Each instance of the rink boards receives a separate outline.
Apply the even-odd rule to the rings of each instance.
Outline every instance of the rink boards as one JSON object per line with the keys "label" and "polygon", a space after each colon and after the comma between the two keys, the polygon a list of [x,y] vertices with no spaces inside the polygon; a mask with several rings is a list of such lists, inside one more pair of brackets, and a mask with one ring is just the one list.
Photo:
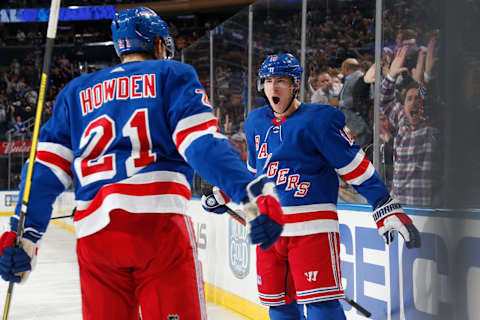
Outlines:
{"label": "rink boards", "polygon": [[[402,240],[396,240],[390,247],[386,247],[372,220],[369,207],[362,205],[338,205],[341,237],[342,276],[346,294],[370,311],[373,319],[435,319],[439,315],[454,319],[453,303],[457,308],[456,318],[475,319],[480,312],[480,253],[472,249],[480,247],[480,212],[459,212],[407,209],[422,236],[422,248],[410,250],[406,248]],[[189,212],[193,218],[199,251],[199,257],[202,262],[207,298],[251,319],[268,319],[266,309],[260,305],[257,297],[256,284],[255,250],[249,243],[245,227],[225,215],[207,214],[202,210],[198,199],[192,199]],[[73,193],[65,193],[56,201],[54,215],[65,215],[70,213],[73,207]],[[17,192],[0,192],[0,212],[7,214],[12,212],[17,199]],[[364,319],[361,315],[344,303],[348,319]],[[64,219],[63,223],[72,224],[71,219]],[[453,277],[453,270],[462,270]],[[451,293],[455,286],[456,294]]]}

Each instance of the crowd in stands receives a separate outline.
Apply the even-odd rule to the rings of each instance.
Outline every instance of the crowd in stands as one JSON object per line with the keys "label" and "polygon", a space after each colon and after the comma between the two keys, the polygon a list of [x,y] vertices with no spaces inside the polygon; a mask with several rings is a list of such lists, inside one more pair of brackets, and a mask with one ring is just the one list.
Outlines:
{"label": "crowd in stands", "polygon": [[[435,87],[435,53],[439,30],[423,18],[426,10],[435,10],[424,3],[408,0],[403,7],[387,1],[384,13],[384,44],[382,53],[382,75],[380,136],[381,144],[382,177],[394,194],[406,204],[424,206],[432,203],[432,160],[437,149],[438,121],[432,91]],[[314,3],[309,7],[307,33],[305,101],[330,104],[343,111],[352,136],[363,148],[371,160],[373,137],[373,84],[375,80],[374,55],[374,7],[370,1],[357,1],[354,8],[351,3],[339,3],[335,6],[325,7],[325,3]],[[219,18],[200,20],[185,16],[166,20],[176,41],[177,52],[188,47],[184,52],[185,61],[195,67],[214,104],[214,112],[219,120],[220,130],[230,138],[231,145],[246,159],[245,139],[242,130],[247,104],[248,27],[244,16],[231,19],[214,31],[214,91],[210,93],[209,41],[195,41],[220,22]],[[37,93],[42,56],[41,45],[44,25],[26,33],[16,26],[16,35],[5,25],[0,30],[7,42],[33,44],[34,49],[24,57],[13,60],[0,76],[0,119],[1,133],[8,129],[15,136],[27,134],[22,122],[32,116]],[[79,24],[61,25],[57,43],[72,44],[53,56],[46,105],[46,118],[50,113],[56,94],[70,79],[90,70],[86,66],[82,69],[84,43],[88,42],[109,41],[110,33],[98,31],[108,29],[106,22],[98,22],[98,26],[90,26],[81,30]],[[300,36],[301,18],[300,11],[271,8],[267,11],[255,11],[253,45],[254,51],[253,70],[257,70],[266,56],[273,53],[290,52],[300,57]],[[262,106],[265,100],[254,91],[253,108]],[[360,200],[355,193],[346,188],[345,200]],[[398,59],[399,52],[404,52],[403,61]],[[416,169],[410,169],[414,160]],[[106,63],[113,64],[117,62],[113,60]]]}
{"label": "crowd in stands", "polygon": [[[434,107],[439,103],[431,93],[436,89],[436,64],[439,33],[438,26],[424,18],[427,10],[435,11],[430,2],[406,1],[402,7],[388,1],[385,11],[384,41],[382,55],[382,77],[380,130],[382,177],[395,196],[407,205],[422,206],[432,205],[435,182],[432,177],[439,176],[433,160],[439,151],[438,110]],[[306,97],[304,101],[330,104],[341,109],[346,117],[347,125],[353,138],[361,145],[371,160],[373,155],[373,88],[375,80],[374,55],[374,8],[365,1],[358,1],[359,6],[353,9],[350,3],[326,9],[325,4],[309,7],[307,27],[306,78]],[[231,137],[242,132],[243,122],[246,111],[246,84],[247,48],[234,39],[247,39],[247,29],[233,24],[228,30],[220,30],[221,36],[214,38],[215,56],[215,91],[213,95],[215,110],[222,132]],[[294,10],[281,10],[277,8],[266,12],[254,11],[254,70],[256,70],[266,56],[273,53],[291,52],[300,58],[300,13]],[[389,86],[385,82],[395,61],[398,70],[400,61],[395,58],[403,48],[408,48],[400,67],[402,71],[394,77]],[[345,187],[344,201],[362,201],[355,191]],[[265,102],[261,96],[253,98],[253,108],[262,106]],[[197,63],[196,68],[202,69],[201,64],[208,63],[208,59]],[[209,86],[209,74],[205,74],[204,85]],[[199,52],[200,46],[192,50]]]}
{"label": "crowd in stands", "polygon": [[[0,67],[0,141],[11,139],[20,139],[29,138],[30,130],[25,128],[24,121],[33,118],[43,62],[46,23],[5,23],[0,25],[0,52],[14,48],[20,48],[22,54],[11,59],[4,59]],[[55,42],[56,46],[51,63],[48,87],[45,101],[44,120],[48,119],[51,114],[55,98],[59,91],[73,78],[85,73],[95,71],[97,67],[102,67],[119,63],[112,46],[108,47],[107,54],[98,55],[98,51],[94,51],[94,58],[88,58],[86,44],[111,42],[110,21],[92,21],[87,24],[83,22],[60,22]],[[183,48],[188,47],[215,25],[220,23],[222,18],[227,18],[222,15],[211,16],[199,14],[191,15],[166,17],[165,19],[176,42],[177,55],[176,59]],[[12,7],[19,7],[41,5],[42,1],[11,1]]]}
{"label": "crowd in stands", "polygon": [[[19,139],[28,137],[30,133],[23,122],[34,117],[34,111],[36,107],[40,75],[42,68],[43,51],[29,52],[24,58],[15,59],[1,72],[0,79],[0,139],[3,140],[12,138]],[[55,55],[52,57],[49,81],[45,99],[45,104],[44,115],[45,121],[51,114],[53,104],[56,96],[61,88],[70,80],[74,77],[80,75],[79,68],[74,68],[79,63],[73,60],[63,53],[62,55]]]}

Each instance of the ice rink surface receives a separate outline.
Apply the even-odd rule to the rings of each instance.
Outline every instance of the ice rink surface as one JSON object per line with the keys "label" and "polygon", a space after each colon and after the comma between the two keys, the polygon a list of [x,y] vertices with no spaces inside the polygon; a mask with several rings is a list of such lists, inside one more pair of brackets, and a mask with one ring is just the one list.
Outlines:
{"label": "ice rink surface", "polygon": [[[37,264],[26,283],[14,286],[13,294],[8,319],[11,320],[81,320],[81,298],[75,250],[75,237],[73,233],[56,225],[51,223],[42,241],[39,251]],[[245,318],[207,301],[208,320],[241,320]],[[0,294],[1,312],[3,312],[8,283],[0,280]],[[9,217],[1,216],[0,220],[1,232],[5,230],[8,223]]]}

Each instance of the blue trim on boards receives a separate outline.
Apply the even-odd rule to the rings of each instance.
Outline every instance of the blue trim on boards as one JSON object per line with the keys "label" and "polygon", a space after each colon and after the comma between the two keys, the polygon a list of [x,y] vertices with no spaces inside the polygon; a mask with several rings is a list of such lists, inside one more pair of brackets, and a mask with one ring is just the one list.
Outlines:
{"label": "blue trim on boards", "polygon": [[[476,208],[462,209],[431,208],[420,208],[405,206],[404,209],[407,214],[415,216],[425,216],[449,218],[454,218],[469,219],[480,220],[480,209]],[[365,204],[340,203],[336,206],[338,210],[342,210],[372,213],[372,206]]]}
{"label": "blue trim on boards", "polygon": [[[433,208],[418,208],[406,206],[404,208],[405,212],[409,215],[418,216],[450,218],[456,218],[467,219],[480,220],[480,209],[478,208],[459,209]],[[343,203],[337,203],[337,209],[340,210],[352,211],[370,213],[372,212],[372,207],[367,204]],[[191,200],[199,200],[202,198],[199,196],[192,196]]]}
{"label": "blue trim on boards", "polygon": [[[418,216],[450,218],[456,218],[467,219],[480,220],[480,208],[453,209],[441,208],[419,208],[407,206],[402,207],[408,215]],[[337,209],[340,210],[353,211],[371,213],[373,208],[367,204],[343,203],[337,203]],[[199,196],[192,196],[191,200],[199,200],[202,198]]]}

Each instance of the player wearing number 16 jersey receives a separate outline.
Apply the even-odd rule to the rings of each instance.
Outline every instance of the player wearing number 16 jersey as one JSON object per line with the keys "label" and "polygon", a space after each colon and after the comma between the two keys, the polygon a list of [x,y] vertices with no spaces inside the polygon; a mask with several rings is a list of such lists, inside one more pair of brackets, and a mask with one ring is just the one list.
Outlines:
{"label": "player wearing number 16 jersey", "polygon": [[304,320],[303,306],[306,306],[308,320],[326,319],[345,320],[345,315],[338,300],[344,297],[341,277],[339,227],[336,205],[338,194],[338,175],[355,187],[368,201],[374,209],[373,216],[380,234],[384,236],[387,244],[391,244],[394,230],[402,235],[408,248],[420,246],[419,233],[398,202],[390,197],[388,191],[362,150],[349,137],[345,123],[345,117],[339,110],[327,105],[300,102],[296,97],[299,90],[303,68],[292,54],[278,54],[267,57],[258,73],[258,90],[266,96],[267,105],[252,111],[245,121],[245,131],[249,153],[248,168],[256,175],[265,174],[275,185],[284,213],[284,228],[280,239],[268,250],[257,249],[257,273],[259,300],[268,307],[271,320]]}
{"label": "player wearing number 16 jersey", "polygon": [[[139,309],[144,320],[171,319],[199,320],[206,318],[201,266],[198,261],[192,223],[185,210],[190,196],[194,169],[205,179],[222,188],[237,202],[245,201],[253,177],[218,130],[207,96],[191,66],[165,59],[173,56],[173,45],[166,23],[149,9],[140,7],[119,12],[112,21],[112,32],[115,49],[123,62],[119,65],[77,78],[68,83],[56,98],[52,117],[41,129],[22,243],[25,250],[11,247],[16,235],[19,207],[11,221],[11,230],[0,238],[0,276],[9,281],[19,281],[30,268],[30,260],[36,253],[36,244],[46,230],[55,198],[73,183],[75,187],[76,209],[74,220],[77,237],[77,252],[81,282],[83,319],[140,319]],[[280,204],[276,208],[261,208],[267,216],[276,209],[281,216]],[[20,187],[22,195],[25,182]]]}

